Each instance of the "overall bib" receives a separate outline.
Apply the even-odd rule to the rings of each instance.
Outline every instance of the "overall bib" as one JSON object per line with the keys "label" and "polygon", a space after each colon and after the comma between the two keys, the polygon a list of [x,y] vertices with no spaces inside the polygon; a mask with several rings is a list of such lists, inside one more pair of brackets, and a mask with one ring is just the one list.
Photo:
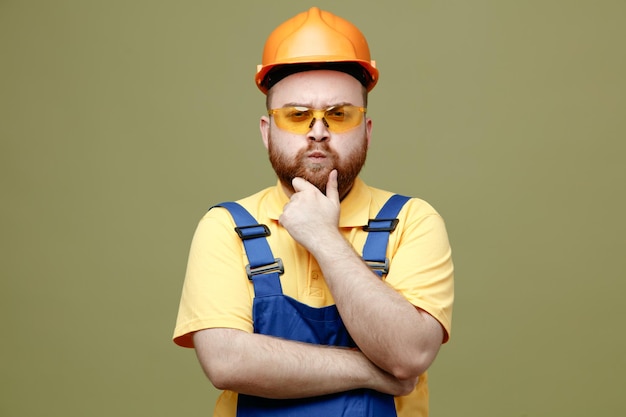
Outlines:
{"label": "overall bib", "polygon": [[[243,242],[249,263],[246,267],[247,275],[253,282],[255,293],[253,304],[253,316],[254,332],[307,343],[347,347],[357,347],[345,327],[335,305],[319,308],[311,307],[283,294],[279,275],[284,272],[282,262],[279,258],[274,258],[266,238],[270,233],[266,226],[259,223],[238,203],[228,202],[217,205],[229,210],[237,226],[236,230]],[[368,389],[360,389],[328,395],[290,400],[277,400],[238,394],[237,417],[393,417],[397,416],[393,396]],[[396,228],[398,213],[409,197],[394,195],[388,200],[375,219],[371,219],[364,228],[368,233],[363,252],[363,258],[370,268],[380,276],[388,272],[389,260],[385,257],[389,233]]]}

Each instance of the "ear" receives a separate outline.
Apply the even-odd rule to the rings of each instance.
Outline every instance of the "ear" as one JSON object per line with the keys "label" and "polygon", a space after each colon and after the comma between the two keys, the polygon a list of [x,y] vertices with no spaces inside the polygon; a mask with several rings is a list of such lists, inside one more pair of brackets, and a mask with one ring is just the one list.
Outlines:
{"label": "ear", "polygon": [[367,148],[369,149],[370,144],[371,140],[372,130],[372,123],[373,125],[372,119],[368,118],[366,118],[365,125],[366,138],[367,144]]}
{"label": "ear", "polygon": [[269,117],[267,116],[261,116],[259,126],[263,142],[266,149],[268,149],[269,143],[269,134],[270,126],[271,122]]}

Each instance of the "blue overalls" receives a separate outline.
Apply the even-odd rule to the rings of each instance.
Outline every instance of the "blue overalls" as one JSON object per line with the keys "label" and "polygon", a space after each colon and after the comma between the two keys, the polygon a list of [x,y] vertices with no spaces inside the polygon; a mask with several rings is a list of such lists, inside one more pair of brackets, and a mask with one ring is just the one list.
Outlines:
{"label": "blue overalls", "polygon": [[[347,347],[357,347],[345,327],[335,305],[319,308],[311,307],[283,294],[279,276],[284,272],[282,261],[274,257],[266,239],[270,232],[266,225],[259,224],[240,204],[229,202],[216,205],[229,210],[237,226],[235,230],[242,240],[249,263],[246,267],[246,271],[254,286],[253,317],[254,332],[307,343]],[[315,397],[290,400],[277,400],[238,394],[237,417],[396,417],[394,396],[367,389],[358,389],[345,392]],[[409,197],[394,195],[385,204],[375,219],[370,219],[365,229],[368,233],[363,252],[363,258],[370,268],[381,277],[388,272],[389,264],[386,254],[389,235],[397,225],[397,214]]]}

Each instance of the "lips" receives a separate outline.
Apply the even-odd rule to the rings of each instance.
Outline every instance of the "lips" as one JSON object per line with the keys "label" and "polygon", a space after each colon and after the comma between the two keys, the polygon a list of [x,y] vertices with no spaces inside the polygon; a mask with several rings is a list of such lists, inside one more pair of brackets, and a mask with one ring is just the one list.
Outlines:
{"label": "lips", "polygon": [[312,151],[307,154],[307,157],[311,159],[322,159],[326,158],[326,153],[321,151]]}

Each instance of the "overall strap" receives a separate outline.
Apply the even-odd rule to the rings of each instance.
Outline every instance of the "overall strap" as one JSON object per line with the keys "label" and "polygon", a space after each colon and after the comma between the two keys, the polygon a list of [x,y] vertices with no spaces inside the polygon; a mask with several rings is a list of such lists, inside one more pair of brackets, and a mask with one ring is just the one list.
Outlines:
{"label": "overall strap", "polygon": [[253,281],[256,296],[282,294],[282,289],[279,277],[284,271],[282,260],[273,256],[271,249],[266,239],[271,233],[268,227],[263,224],[259,224],[255,218],[243,207],[239,204],[234,202],[224,202],[212,207],[221,207],[228,210],[236,224],[235,230],[242,241],[249,263],[246,267],[246,272],[249,279]]}
{"label": "overall strap", "polygon": [[363,230],[367,231],[368,235],[363,250],[363,260],[375,273],[381,277],[389,272],[389,260],[386,256],[389,236],[392,231],[396,228],[398,221],[397,216],[404,205],[410,198],[409,197],[396,194],[389,198],[377,215],[375,219],[370,219],[367,226],[363,226]]}

